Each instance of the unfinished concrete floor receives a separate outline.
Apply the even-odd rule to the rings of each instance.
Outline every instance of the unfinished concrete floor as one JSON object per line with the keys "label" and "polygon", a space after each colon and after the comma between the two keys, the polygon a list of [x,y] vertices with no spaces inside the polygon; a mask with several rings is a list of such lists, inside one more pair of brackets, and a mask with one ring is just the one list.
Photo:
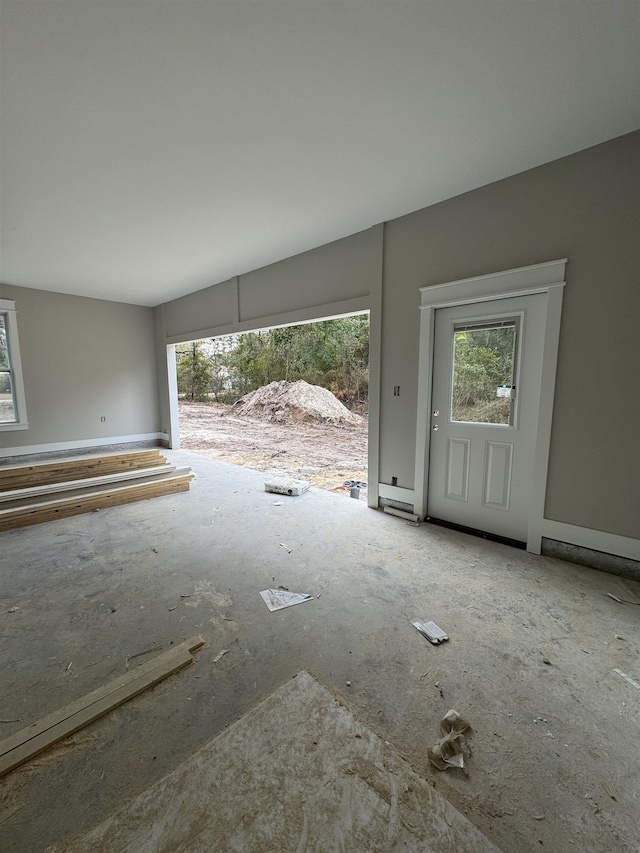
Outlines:
{"label": "unfinished concrete floor", "polygon": [[[0,849],[5,853],[35,853],[93,826],[159,779],[300,671],[306,669],[506,853],[525,851],[637,851],[640,847],[640,691],[613,671],[618,669],[640,682],[640,608],[604,597],[606,591],[631,600],[638,583],[427,525],[414,527],[348,499],[317,490],[289,500],[263,492],[264,474],[180,452],[169,452],[170,459],[192,465],[198,476],[190,492],[0,534],[1,720],[2,738],[123,672],[127,657],[201,633],[206,641],[195,663],[0,781]],[[437,771],[428,764],[426,750],[439,735],[439,719],[451,707],[465,715],[474,727],[469,773]],[[257,593],[280,584],[320,598],[271,614]],[[450,643],[433,648],[409,624],[415,618],[436,620],[451,636]]]}
{"label": "unfinished concrete floor", "polygon": [[359,850],[371,853],[457,853],[499,853],[498,849],[370,729],[357,721],[346,708],[306,672],[301,672],[167,775],[77,841],[54,846],[55,853],[155,853],[159,850],[186,853],[209,853],[214,850],[242,853],[290,850],[323,853],[328,850]]}

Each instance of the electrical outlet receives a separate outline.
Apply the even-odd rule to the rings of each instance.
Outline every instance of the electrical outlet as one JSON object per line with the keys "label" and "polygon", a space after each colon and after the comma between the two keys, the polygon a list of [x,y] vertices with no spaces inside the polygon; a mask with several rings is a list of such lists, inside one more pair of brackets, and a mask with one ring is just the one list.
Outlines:
{"label": "electrical outlet", "polygon": [[104,423],[106,421],[106,417],[105,416],[101,416],[100,420]]}
{"label": "electrical outlet", "polygon": [[391,485],[393,486],[397,486],[397,482],[398,480],[397,476],[393,476],[391,479]]}

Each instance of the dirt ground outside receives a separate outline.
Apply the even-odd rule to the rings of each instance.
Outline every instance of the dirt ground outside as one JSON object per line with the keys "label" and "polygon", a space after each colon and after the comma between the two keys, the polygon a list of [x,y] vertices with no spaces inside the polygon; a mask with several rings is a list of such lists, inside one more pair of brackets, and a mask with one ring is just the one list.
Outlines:
{"label": "dirt ground outside", "polygon": [[[273,423],[227,414],[231,407],[223,404],[179,401],[179,413],[181,448],[200,453],[211,459],[218,459],[264,472],[273,476],[303,479],[318,487],[349,496],[349,490],[342,487],[345,480],[367,481],[367,418],[359,426],[334,426],[326,424],[307,423],[293,424]],[[366,497],[366,488],[361,491],[362,500]]]}

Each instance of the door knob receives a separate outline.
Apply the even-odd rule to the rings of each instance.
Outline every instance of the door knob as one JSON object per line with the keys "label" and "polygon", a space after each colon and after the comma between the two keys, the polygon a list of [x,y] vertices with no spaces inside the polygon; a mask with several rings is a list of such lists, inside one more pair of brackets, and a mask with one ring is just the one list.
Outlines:
{"label": "door knob", "polygon": [[438,431],[439,427],[438,424],[434,424],[433,427],[433,431]]}

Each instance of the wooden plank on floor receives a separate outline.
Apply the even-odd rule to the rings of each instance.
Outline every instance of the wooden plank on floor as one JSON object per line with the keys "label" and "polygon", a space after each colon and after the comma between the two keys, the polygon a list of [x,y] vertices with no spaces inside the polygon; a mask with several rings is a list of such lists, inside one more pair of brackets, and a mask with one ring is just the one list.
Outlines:
{"label": "wooden plank on floor", "polygon": [[168,461],[160,454],[143,458],[129,459],[99,463],[89,463],[70,466],[53,466],[46,469],[34,471],[23,470],[18,473],[7,473],[6,469],[0,473],[0,490],[5,491],[16,488],[25,488],[34,486],[67,481],[71,479],[77,479],[142,468],[154,467]]}
{"label": "wooden plank on floor", "polygon": [[13,471],[29,469],[35,470],[49,466],[57,466],[61,464],[78,464],[103,460],[111,460],[127,458],[142,458],[146,455],[160,454],[162,448],[155,446],[126,450],[116,450],[104,452],[89,452],[81,454],[56,456],[49,453],[45,458],[31,462],[21,461],[13,462],[3,466],[1,470]]}
{"label": "wooden plank on floor", "polygon": [[177,493],[189,490],[193,472],[176,476],[171,475],[145,483],[124,484],[117,488],[110,488],[78,495],[72,499],[54,500],[33,505],[15,506],[0,510],[0,531],[36,524],[138,501]]}
{"label": "wooden plank on floor", "polygon": [[0,476],[11,478],[33,476],[39,474],[46,474],[60,470],[74,470],[86,468],[104,468],[112,466],[126,465],[141,462],[157,460],[161,455],[159,448],[151,448],[142,450],[104,454],[97,454],[60,458],[26,464],[13,464],[0,467]]}
{"label": "wooden plank on floor", "polygon": [[6,491],[10,489],[28,487],[112,473],[144,467],[154,467],[167,461],[160,453],[158,448],[146,450],[72,459],[62,459],[52,462],[35,463],[27,466],[8,466],[0,469],[0,491]]}
{"label": "wooden plank on floor", "polygon": [[197,635],[92,692],[0,742],[0,777],[29,760],[64,738],[70,735],[192,662],[192,652],[201,647],[205,642]]}
{"label": "wooden plank on floor", "polygon": [[161,665],[167,657],[174,653],[193,652],[205,645],[201,635],[196,635],[179,644],[172,646],[152,659],[140,665],[136,666],[102,686],[81,697],[70,704],[42,718],[35,723],[9,736],[0,742],[0,757],[33,737],[39,735],[61,722],[68,717],[86,708],[116,691]]}
{"label": "wooden plank on floor", "polygon": [[147,475],[132,481],[116,481],[102,485],[93,485],[82,480],[76,488],[67,492],[63,491],[59,494],[54,492],[49,495],[36,496],[12,501],[7,492],[7,499],[0,507],[0,518],[14,508],[27,510],[40,508],[53,507],[65,501],[73,502],[93,496],[124,491],[153,483],[159,483],[189,474],[194,475],[189,466]]}
{"label": "wooden plank on floor", "polygon": [[44,497],[62,492],[104,485],[137,479],[146,478],[176,471],[176,466],[168,464],[150,468],[146,467],[93,477],[52,484],[16,489],[5,492],[0,492],[0,504],[30,498]]}

